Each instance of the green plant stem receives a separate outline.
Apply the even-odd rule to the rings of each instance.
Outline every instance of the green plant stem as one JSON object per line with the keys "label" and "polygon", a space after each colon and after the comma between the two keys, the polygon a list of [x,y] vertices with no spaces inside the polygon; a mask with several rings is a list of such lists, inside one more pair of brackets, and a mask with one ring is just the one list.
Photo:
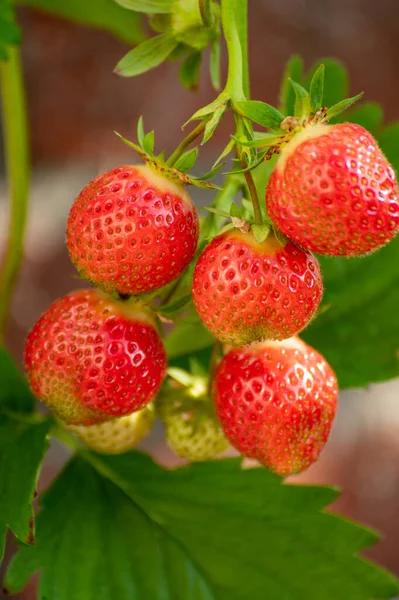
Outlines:
{"label": "green plant stem", "polygon": [[225,90],[230,96],[233,103],[242,100],[246,99],[244,91],[244,82],[248,80],[248,75],[244,75],[243,54],[240,36],[241,28],[239,28],[237,21],[239,17],[246,13],[247,0],[221,0],[221,16],[222,26],[227,48],[228,56],[228,72]]}
{"label": "green plant stem", "polygon": [[213,23],[213,19],[211,3],[212,0],[199,0],[199,7],[201,15],[202,21],[205,27],[212,27]]}
{"label": "green plant stem", "polygon": [[199,137],[204,130],[206,126],[208,119],[204,119],[206,120],[201,121],[179,145],[172,154],[166,162],[169,167],[173,167],[177,161],[182,155],[188,146]]}
{"label": "green plant stem", "polygon": [[9,234],[3,262],[0,273],[0,343],[4,340],[6,322],[14,288],[20,267],[23,254],[24,240],[27,213],[30,172],[28,142],[28,130],[26,112],[26,102],[21,63],[19,51],[16,47],[8,47],[8,61],[0,62],[0,78],[6,171],[11,201],[11,209]]}
{"label": "green plant stem", "polygon": [[242,84],[245,97],[249,99],[250,93],[249,62],[248,57],[248,4],[247,0],[239,0],[236,5],[236,22],[238,35],[240,42],[242,61]]}

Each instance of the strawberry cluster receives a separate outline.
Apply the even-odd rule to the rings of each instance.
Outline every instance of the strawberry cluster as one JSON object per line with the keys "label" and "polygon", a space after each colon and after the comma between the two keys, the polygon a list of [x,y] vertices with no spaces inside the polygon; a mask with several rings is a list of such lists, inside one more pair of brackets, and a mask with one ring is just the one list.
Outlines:
{"label": "strawberry cluster", "polygon": [[317,314],[323,294],[322,272],[314,252],[334,256],[359,256],[374,251],[390,241],[399,229],[399,193],[394,172],[371,135],[357,124],[328,125],[324,109],[282,121],[266,157],[280,154],[265,189],[264,223],[252,218],[238,218],[233,204],[231,223],[198,252],[191,285],[193,303],[201,321],[217,339],[211,361],[211,375],[192,359],[191,372],[169,367],[166,384],[167,358],[158,323],[164,296],[162,288],[180,279],[195,256],[200,231],[195,206],[181,183],[195,183],[194,178],[141,151],[148,163],[144,166],[121,166],[101,175],[85,187],[72,205],[67,226],[67,245],[72,260],[82,276],[98,289],[78,290],[55,302],[34,326],[26,341],[25,363],[32,390],[85,443],[99,452],[126,452],[149,432],[156,416],[151,402],[157,395],[156,410],[164,424],[167,442],[179,456],[192,461],[209,460],[225,450],[229,442],[243,455],[258,460],[276,473],[286,475],[303,471],[318,458],[328,438],[336,412],[338,389],[335,375],[322,356],[296,337]]}

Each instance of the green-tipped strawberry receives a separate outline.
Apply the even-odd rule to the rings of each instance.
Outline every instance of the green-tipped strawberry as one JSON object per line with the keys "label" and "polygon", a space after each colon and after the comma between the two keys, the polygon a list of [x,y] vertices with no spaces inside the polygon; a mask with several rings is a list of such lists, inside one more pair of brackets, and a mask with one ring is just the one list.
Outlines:
{"label": "green-tipped strawberry", "polygon": [[89,426],[77,425],[70,425],[69,429],[74,433],[91,449],[99,453],[110,454],[121,454],[129,451],[139,444],[148,434],[152,429],[155,419],[155,412],[151,403],[142,409],[128,416],[122,417],[103,423]]}
{"label": "green-tipped strawberry", "polygon": [[30,385],[34,393],[67,424],[82,425],[91,425],[129,414],[142,408],[152,400],[160,387],[166,372],[166,353],[150,312],[131,302],[115,301],[95,290],[78,290],[56,301],[39,319],[27,337],[25,348],[25,363]]}

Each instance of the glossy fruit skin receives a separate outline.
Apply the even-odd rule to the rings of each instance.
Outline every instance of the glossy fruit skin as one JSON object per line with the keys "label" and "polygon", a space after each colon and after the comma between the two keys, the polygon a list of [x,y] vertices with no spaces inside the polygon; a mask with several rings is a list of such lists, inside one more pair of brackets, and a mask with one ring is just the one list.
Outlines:
{"label": "glossy fruit skin", "polygon": [[39,319],[27,337],[25,348],[25,364],[30,385],[34,393],[66,423],[76,425],[91,425],[129,414],[142,408],[152,400],[164,379],[166,371],[166,353],[161,339],[149,314],[130,302],[115,301],[95,290],[78,290],[56,301]]}
{"label": "glossy fruit skin", "polygon": [[161,176],[148,166],[121,166],[99,176],[82,190],[70,210],[67,227],[67,247],[72,260],[82,276],[104,291],[133,295],[151,292],[166,285],[182,273],[194,256],[198,239],[198,219],[196,209],[184,188]]}
{"label": "glossy fruit skin", "polygon": [[225,434],[235,448],[245,456],[259,460],[272,471],[282,475],[298,473],[309,467],[319,456],[329,436],[336,411],[338,390],[336,378],[331,368],[321,355],[296,337],[282,342],[269,342],[231,350],[225,355],[217,369],[213,386],[213,395],[216,411]]}
{"label": "glossy fruit skin", "polygon": [[229,444],[214,414],[204,414],[199,417],[196,416],[195,409],[179,411],[177,406],[170,397],[162,403],[158,411],[161,419],[164,425],[166,441],[171,450],[180,457],[192,462],[198,462],[207,461],[215,458],[228,448]]}
{"label": "glossy fruit skin", "polygon": [[203,251],[195,267],[192,290],[194,304],[199,315],[208,329],[222,342],[234,345],[245,345],[249,343],[270,339],[278,340],[290,337],[303,329],[313,317],[321,300],[323,289],[321,274],[317,259],[312,254],[301,249],[289,241],[283,246],[271,233],[261,245],[251,235],[235,230],[216,237]]}
{"label": "glossy fruit skin", "polygon": [[389,242],[399,230],[399,193],[394,171],[371,134],[359,125],[344,123],[330,126],[321,125],[307,129],[293,138],[283,150],[269,181],[266,193],[266,204],[269,215],[280,230],[300,246],[321,254],[332,255],[357,256],[372,252]]}
{"label": "glossy fruit skin", "polygon": [[153,427],[155,420],[155,410],[151,403],[142,409],[126,416],[118,418],[99,424],[89,426],[77,425],[70,425],[69,429],[79,437],[90,449],[102,454],[121,454],[127,452],[135,447],[146,437]]}

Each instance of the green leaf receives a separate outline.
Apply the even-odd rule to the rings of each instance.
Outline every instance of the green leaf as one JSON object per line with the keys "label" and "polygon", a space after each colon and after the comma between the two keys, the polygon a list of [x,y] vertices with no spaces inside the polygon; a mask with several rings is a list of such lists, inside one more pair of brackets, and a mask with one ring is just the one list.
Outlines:
{"label": "green leaf", "polygon": [[178,171],[185,173],[191,170],[195,164],[198,156],[198,148],[194,148],[189,150],[182,155],[176,162],[174,166]]}
{"label": "green leaf", "polygon": [[217,91],[221,88],[221,70],[220,66],[221,58],[220,60],[221,50],[220,39],[218,38],[212,42],[210,51],[209,64],[209,70],[212,84],[214,89]]}
{"label": "green leaf", "polygon": [[299,82],[302,82],[303,76],[303,69],[304,67],[302,58],[297,55],[293,55],[286,65],[281,86],[280,94],[281,108],[281,112],[286,116],[294,116],[295,98],[295,93],[289,79]]}
{"label": "green leaf", "polygon": [[16,4],[32,7],[59,17],[64,18],[89,27],[108,31],[125,42],[135,44],[143,40],[144,36],[140,15],[124,9],[116,4],[114,0],[14,0]]}
{"label": "green leaf", "polygon": [[372,133],[375,134],[381,125],[383,120],[383,110],[381,106],[374,102],[367,102],[353,108],[345,115],[345,120],[358,124],[365,128]]}
{"label": "green leaf", "polygon": [[397,317],[399,302],[399,272],[393,265],[399,264],[399,236],[378,252],[363,258],[320,258],[323,274],[325,292],[322,306],[326,309],[301,335],[306,341],[322,353],[336,372],[341,388],[356,387],[363,387],[372,382],[384,381],[399,375],[399,321]]}
{"label": "green leaf", "polygon": [[145,151],[148,155],[152,156],[154,152],[155,139],[155,135],[153,130],[144,136],[142,146]]}
{"label": "green leaf", "polygon": [[141,115],[138,120],[137,127],[137,139],[139,143],[140,147],[143,147],[145,134],[144,129],[144,123],[143,118]]}
{"label": "green leaf", "polygon": [[221,154],[218,157],[214,163],[213,167],[216,167],[220,162],[224,158],[234,149],[235,145],[235,141],[232,137],[225,147]]}
{"label": "green leaf", "polygon": [[165,345],[169,359],[188,354],[190,354],[207,347],[213,344],[215,340],[214,336],[206,329],[202,322],[198,321],[197,323],[185,324],[175,328],[165,339]]}
{"label": "green leaf", "polygon": [[161,306],[157,308],[157,312],[162,314],[166,316],[166,317],[174,315],[182,311],[180,310],[185,307],[191,300],[191,294],[188,294],[168,304]]}
{"label": "green leaf", "polygon": [[179,78],[181,83],[184,87],[190,91],[194,91],[197,90],[201,64],[202,56],[201,52],[197,52],[195,53],[189,54],[187,58],[182,62],[179,72]]}
{"label": "green leaf", "polygon": [[398,144],[399,136],[399,122],[394,122],[386,127],[377,135],[377,139],[382,150],[389,160],[396,171],[397,174],[399,174],[399,142]]}
{"label": "green leaf", "polygon": [[216,109],[211,118],[207,121],[203,137],[201,144],[205,144],[212,136],[216,128],[220,122],[226,110],[226,106],[223,105]]}
{"label": "green leaf", "polygon": [[305,119],[309,116],[311,111],[311,107],[310,96],[306,89],[299,84],[293,80],[289,80],[294,90],[296,99],[295,98],[294,116],[295,116],[301,119]]}
{"label": "green leaf", "polygon": [[27,383],[21,374],[14,362],[5,350],[6,349],[0,347],[0,410],[7,410],[15,412],[21,412],[28,413],[34,410],[35,399]]}
{"label": "green leaf", "polygon": [[259,101],[243,101],[237,102],[237,106],[241,113],[252,121],[266,128],[273,129],[279,129],[281,123],[284,117],[278,110],[266,103]]}
{"label": "green leaf", "polygon": [[328,107],[333,105],[344,99],[348,95],[349,83],[349,77],[346,69],[337,59],[325,58],[316,62],[310,70],[306,78],[305,87],[309,88],[313,77],[321,65],[324,65],[325,77],[324,75],[323,105]]}
{"label": "green leaf", "polygon": [[173,12],[173,5],[175,4],[175,0],[113,0],[122,7],[132,11],[141,12],[149,14],[167,14]]}
{"label": "green leaf", "polygon": [[310,95],[312,108],[315,113],[321,108],[323,101],[324,77],[325,68],[322,63],[317,69],[314,74],[311,81],[310,86]]}
{"label": "green leaf", "polygon": [[6,60],[8,56],[7,49],[7,45],[15,45],[20,43],[21,35],[20,30],[15,21],[14,11],[13,10],[11,0],[2,0],[0,7],[0,60]]}
{"label": "green leaf", "polygon": [[33,573],[41,568],[38,597],[61,600],[107,600],[111,598],[157,600],[261,600],[296,600],[390,598],[398,592],[397,582],[392,575],[357,556],[358,551],[376,541],[376,534],[324,511],[325,506],[336,498],[337,493],[329,488],[282,484],[281,479],[262,468],[241,469],[239,459],[217,460],[171,471],[164,471],[145,455],[134,452],[116,457],[92,456],[90,465],[80,459],[73,460],[44,497],[37,524],[37,547],[24,547],[12,561],[5,582],[7,590],[12,593],[19,591]]}
{"label": "green leaf", "polygon": [[343,100],[340,102],[329,108],[326,114],[327,119],[330,119],[335,116],[343,112],[344,111],[356,102],[363,96],[363,92],[354,97]]}
{"label": "green leaf", "polygon": [[166,33],[164,33],[146,40],[134,48],[129,52],[119,61],[114,70],[118,74],[127,77],[136,76],[156,67],[162,63],[176,47],[178,44],[174,37]]}
{"label": "green leaf", "polygon": [[32,501],[34,494],[38,472],[47,447],[46,436],[50,427],[50,422],[31,424],[13,418],[0,412],[0,550],[0,561],[2,560],[4,549],[5,533],[9,527],[20,541],[26,543],[32,543],[34,532]]}
{"label": "green leaf", "polygon": [[266,224],[253,224],[251,228],[254,236],[258,243],[263,243],[266,239],[269,233],[271,228],[270,225]]}

